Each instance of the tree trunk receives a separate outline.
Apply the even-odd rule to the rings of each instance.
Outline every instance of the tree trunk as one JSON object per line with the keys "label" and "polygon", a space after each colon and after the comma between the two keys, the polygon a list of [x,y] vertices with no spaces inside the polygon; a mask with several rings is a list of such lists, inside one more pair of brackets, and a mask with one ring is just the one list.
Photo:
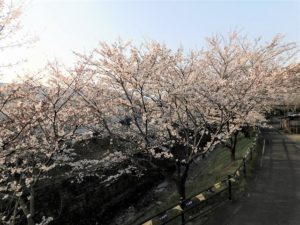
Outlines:
{"label": "tree trunk", "polygon": [[30,213],[32,218],[34,218],[35,214],[35,190],[33,185],[31,188],[30,199],[30,203],[29,201],[30,207]]}
{"label": "tree trunk", "polygon": [[27,206],[25,202],[21,197],[19,200],[19,202],[20,206],[27,220],[27,225],[34,225],[34,221],[32,217],[32,216],[27,208]]}
{"label": "tree trunk", "polygon": [[[177,174],[176,183],[177,189],[180,199],[180,201],[181,203],[185,201],[186,199],[186,183],[188,175],[189,169],[189,164],[180,165],[182,164],[178,162],[176,165],[177,169]],[[182,168],[183,166],[183,170],[182,172]]]}
{"label": "tree trunk", "polygon": [[235,148],[233,148],[235,147],[231,148],[231,162],[235,161],[236,160],[235,153]]}
{"label": "tree trunk", "polygon": [[233,135],[233,137],[231,139],[231,150],[230,148],[231,154],[231,160],[232,162],[236,160],[236,148],[238,136],[239,131],[236,131]]}
{"label": "tree trunk", "polygon": [[16,219],[17,211],[19,203],[18,200],[16,200],[13,213],[10,219],[10,225],[15,225],[16,223]]}
{"label": "tree trunk", "polygon": [[179,196],[180,196],[180,200],[183,201],[186,199],[185,185],[185,181],[184,184],[180,179],[176,184]]}

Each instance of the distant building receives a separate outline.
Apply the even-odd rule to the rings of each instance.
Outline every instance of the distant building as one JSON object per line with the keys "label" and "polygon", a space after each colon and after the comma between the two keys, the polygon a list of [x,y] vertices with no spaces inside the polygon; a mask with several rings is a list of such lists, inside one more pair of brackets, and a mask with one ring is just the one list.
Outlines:
{"label": "distant building", "polygon": [[281,118],[281,128],[285,131],[289,133],[300,133],[300,114],[291,114],[293,115],[288,115]]}

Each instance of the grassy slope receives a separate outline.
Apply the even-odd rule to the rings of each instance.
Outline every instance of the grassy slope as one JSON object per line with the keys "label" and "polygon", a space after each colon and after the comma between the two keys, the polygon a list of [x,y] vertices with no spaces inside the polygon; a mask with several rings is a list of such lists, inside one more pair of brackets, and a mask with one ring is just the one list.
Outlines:
{"label": "grassy slope", "polygon": [[225,178],[230,174],[234,173],[237,168],[241,165],[243,156],[244,156],[249,148],[253,143],[254,137],[250,138],[239,137],[237,144],[236,155],[236,161],[231,162],[230,156],[230,152],[227,148],[222,148],[216,149],[215,153],[211,157],[208,161],[207,164],[202,172],[201,178],[197,180],[189,181],[187,185],[187,193],[197,193],[202,190],[211,186],[215,183]]}
{"label": "grassy slope", "polygon": [[[187,197],[191,196],[199,192],[208,188],[217,182],[227,177],[227,175],[231,174],[241,165],[243,156],[245,155],[249,147],[253,145],[254,137],[248,138],[244,138],[243,135],[240,135],[237,143],[236,156],[236,161],[231,162],[229,149],[225,148],[226,147],[216,149],[204,162],[206,164],[201,171],[197,171],[195,172],[201,174],[193,179],[193,175],[188,178],[187,186],[186,189]],[[162,200],[163,204],[160,205],[147,211],[146,217],[156,214],[168,207],[177,203],[179,198],[176,189],[175,191],[167,196],[162,196]]]}

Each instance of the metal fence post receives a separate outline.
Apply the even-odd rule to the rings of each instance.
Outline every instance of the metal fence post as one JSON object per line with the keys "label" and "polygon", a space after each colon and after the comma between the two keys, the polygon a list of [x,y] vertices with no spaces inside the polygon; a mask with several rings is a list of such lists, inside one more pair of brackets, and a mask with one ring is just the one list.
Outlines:
{"label": "metal fence post", "polygon": [[252,160],[253,156],[253,149],[254,148],[250,147],[250,160]]}
{"label": "metal fence post", "polygon": [[231,175],[228,175],[228,199],[231,200],[232,200],[232,188],[231,179]]}
{"label": "metal fence post", "polygon": [[246,160],[244,156],[243,161],[243,169],[244,177],[246,177]]}

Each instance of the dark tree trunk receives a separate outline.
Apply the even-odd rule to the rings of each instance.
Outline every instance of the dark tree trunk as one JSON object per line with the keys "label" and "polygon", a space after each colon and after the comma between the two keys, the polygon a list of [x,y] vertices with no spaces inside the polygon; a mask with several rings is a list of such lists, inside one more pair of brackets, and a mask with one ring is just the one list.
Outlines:
{"label": "dark tree trunk", "polygon": [[183,201],[186,199],[185,185],[186,184],[179,181],[178,183],[177,181],[177,185],[176,183],[177,187],[178,193],[180,197],[180,200]]}
{"label": "dark tree trunk", "polygon": [[34,218],[35,214],[35,187],[33,186],[32,185],[31,190],[30,197],[29,206],[31,217]]}
{"label": "dark tree trunk", "polygon": [[238,136],[239,131],[236,131],[233,135],[233,137],[231,137],[231,149],[230,147],[231,155],[231,160],[232,162],[236,160],[236,148]]}
{"label": "dark tree trunk", "polygon": [[176,165],[177,169],[177,174],[175,179],[176,181],[177,190],[180,198],[180,201],[183,202],[186,200],[186,183],[188,175],[189,169],[189,163],[185,164],[181,164],[179,161]]}
{"label": "dark tree trunk", "polygon": [[231,160],[232,162],[236,160],[235,152],[235,148],[232,148],[231,151]]}
{"label": "dark tree trunk", "polygon": [[31,215],[30,216],[30,212],[27,207],[26,203],[22,198],[22,196],[19,200],[19,203],[21,208],[23,212],[26,217],[27,221],[27,225],[33,225],[35,224],[33,219]]}

